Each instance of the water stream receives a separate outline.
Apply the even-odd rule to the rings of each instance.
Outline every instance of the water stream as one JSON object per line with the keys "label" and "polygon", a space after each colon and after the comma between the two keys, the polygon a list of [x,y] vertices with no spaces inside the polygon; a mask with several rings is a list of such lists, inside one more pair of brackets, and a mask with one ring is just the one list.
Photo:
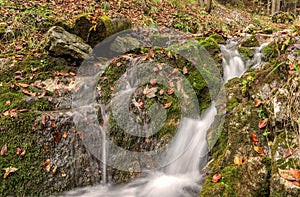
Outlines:
{"label": "water stream", "polygon": [[[173,158],[173,162],[167,165],[163,164],[160,166],[166,166],[156,171],[143,172],[142,176],[125,185],[120,186],[100,185],[82,188],[70,191],[61,196],[107,197],[161,197],[195,197],[199,195],[205,177],[201,173],[201,169],[206,165],[208,149],[206,139],[206,132],[210,127],[213,122],[217,112],[215,105],[213,100],[212,104],[199,119],[183,118],[181,124],[177,133],[169,147],[169,152],[168,150],[166,158]],[[246,67],[242,59],[237,50],[237,43],[233,41],[225,45],[220,46],[222,52],[223,58],[224,80],[225,82],[232,78],[241,76],[244,72]],[[105,171],[106,167],[105,163],[107,155],[106,153],[107,145],[104,141],[103,147],[102,162],[104,160],[103,171]],[[104,122],[101,135],[105,135],[105,129],[107,117],[107,114],[103,113],[102,114]],[[106,184],[106,172],[102,173],[102,182]],[[260,56],[254,56],[258,59],[257,64],[260,60]],[[257,49],[257,53],[259,53],[261,49]]]}

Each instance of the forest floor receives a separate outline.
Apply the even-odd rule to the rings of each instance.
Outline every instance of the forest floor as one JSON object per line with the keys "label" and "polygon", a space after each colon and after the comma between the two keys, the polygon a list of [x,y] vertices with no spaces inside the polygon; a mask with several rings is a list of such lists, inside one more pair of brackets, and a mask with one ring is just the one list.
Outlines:
{"label": "forest floor", "polygon": [[77,17],[83,14],[88,14],[91,18],[104,15],[110,16],[121,15],[130,18],[134,26],[159,27],[164,27],[173,28],[194,33],[199,33],[206,35],[215,32],[222,34],[226,37],[231,37],[237,35],[242,32],[244,28],[251,24],[264,28],[270,28],[278,30],[285,29],[292,26],[285,24],[274,24],[269,17],[252,14],[241,9],[231,7],[229,8],[219,4],[215,3],[210,15],[205,10],[194,3],[185,3],[181,1],[163,1],[157,0],[145,1],[133,0],[125,1],[117,0],[107,1],[83,0],[79,1],[73,0],[35,0],[31,1],[23,0],[0,0],[0,57],[1,61],[0,66],[5,64],[9,60],[13,59],[20,60],[27,56],[40,57],[44,51],[40,49],[46,31],[53,25],[58,22],[62,22],[72,27]]}

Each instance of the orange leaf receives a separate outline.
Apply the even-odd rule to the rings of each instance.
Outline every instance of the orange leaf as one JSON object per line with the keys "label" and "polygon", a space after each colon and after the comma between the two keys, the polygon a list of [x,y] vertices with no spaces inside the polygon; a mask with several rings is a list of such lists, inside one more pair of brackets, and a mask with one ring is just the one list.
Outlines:
{"label": "orange leaf", "polygon": [[257,107],[259,107],[261,105],[262,101],[257,99],[254,101],[254,106]]}
{"label": "orange leaf", "polygon": [[293,149],[291,148],[289,148],[285,150],[285,158],[286,158],[290,157],[293,153]]}
{"label": "orange leaf", "polygon": [[215,183],[218,182],[221,178],[222,177],[221,174],[215,174],[214,176],[213,174],[212,181],[213,182]]}
{"label": "orange leaf", "polygon": [[260,129],[261,129],[267,126],[268,124],[268,120],[260,120],[258,126]]}
{"label": "orange leaf", "polygon": [[170,95],[174,93],[174,89],[170,88],[172,89],[170,89],[167,91],[168,95]]}
{"label": "orange leaf", "polygon": [[172,104],[172,102],[170,102],[165,104],[164,105],[163,107],[166,109],[169,108]]}
{"label": "orange leaf", "polygon": [[278,167],[278,172],[280,176],[286,180],[291,181],[295,181],[296,180],[292,175],[291,171],[289,170],[283,170],[279,168]]}
{"label": "orange leaf", "polygon": [[67,133],[68,132],[64,131],[62,136],[63,138],[67,138]]}
{"label": "orange leaf", "polygon": [[256,135],[254,133],[250,132],[250,137],[253,144],[256,145],[258,143],[258,139]]}
{"label": "orange leaf", "polygon": [[300,187],[300,182],[298,181],[292,181],[292,184],[298,187]]}
{"label": "orange leaf", "polygon": [[242,164],[243,163],[241,158],[239,156],[235,156],[234,159],[234,166],[237,166]]}
{"label": "orange leaf", "polygon": [[254,148],[254,150],[262,156],[265,156],[265,153],[262,147],[256,146],[252,147]]}
{"label": "orange leaf", "polygon": [[300,171],[296,169],[292,168],[291,167],[290,171],[292,175],[296,180],[296,181],[300,181]]}

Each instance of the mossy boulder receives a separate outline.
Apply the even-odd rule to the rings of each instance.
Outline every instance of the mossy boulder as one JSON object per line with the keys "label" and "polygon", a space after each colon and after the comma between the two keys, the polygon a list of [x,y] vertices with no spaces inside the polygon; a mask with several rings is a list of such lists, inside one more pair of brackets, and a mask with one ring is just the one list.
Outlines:
{"label": "mossy boulder", "polygon": [[255,35],[251,35],[250,37],[246,37],[241,40],[240,43],[242,44],[239,44],[243,47],[258,47],[260,46],[258,41]]}
{"label": "mossy boulder", "polygon": [[241,55],[245,61],[252,59],[254,57],[254,53],[252,49],[245,47],[239,47],[238,50]]}

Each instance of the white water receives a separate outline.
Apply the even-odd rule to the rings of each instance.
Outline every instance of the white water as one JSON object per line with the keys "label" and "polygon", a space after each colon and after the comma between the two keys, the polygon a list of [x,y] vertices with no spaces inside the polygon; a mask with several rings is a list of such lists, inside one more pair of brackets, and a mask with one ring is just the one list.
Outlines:
{"label": "white water", "polygon": [[[132,182],[122,186],[116,186],[100,185],[82,188],[71,191],[64,194],[61,196],[107,197],[190,197],[194,197],[198,196],[202,186],[205,177],[200,172],[207,162],[207,157],[208,149],[206,139],[206,132],[214,121],[214,118],[217,112],[214,102],[199,119],[183,118],[180,127],[169,148],[169,152],[167,152],[166,158],[171,158],[171,162],[162,164],[161,166],[167,166],[158,171],[152,172],[143,172],[143,176],[132,181]],[[241,76],[245,70],[245,66],[236,48],[236,42],[229,42],[226,46],[220,45],[223,57],[224,80],[225,82],[232,78]],[[106,173],[103,172],[102,178],[103,182],[106,182]],[[103,159],[105,165],[107,154],[103,153]],[[105,153],[106,144],[103,144],[104,150]],[[103,166],[103,170],[105,171],[106,166]],[[104,130],[101,135],[105,135]],[[260,62],[260,55],[259,58],[257,62]],[[257,52],[260,52],[260,48]]]}

